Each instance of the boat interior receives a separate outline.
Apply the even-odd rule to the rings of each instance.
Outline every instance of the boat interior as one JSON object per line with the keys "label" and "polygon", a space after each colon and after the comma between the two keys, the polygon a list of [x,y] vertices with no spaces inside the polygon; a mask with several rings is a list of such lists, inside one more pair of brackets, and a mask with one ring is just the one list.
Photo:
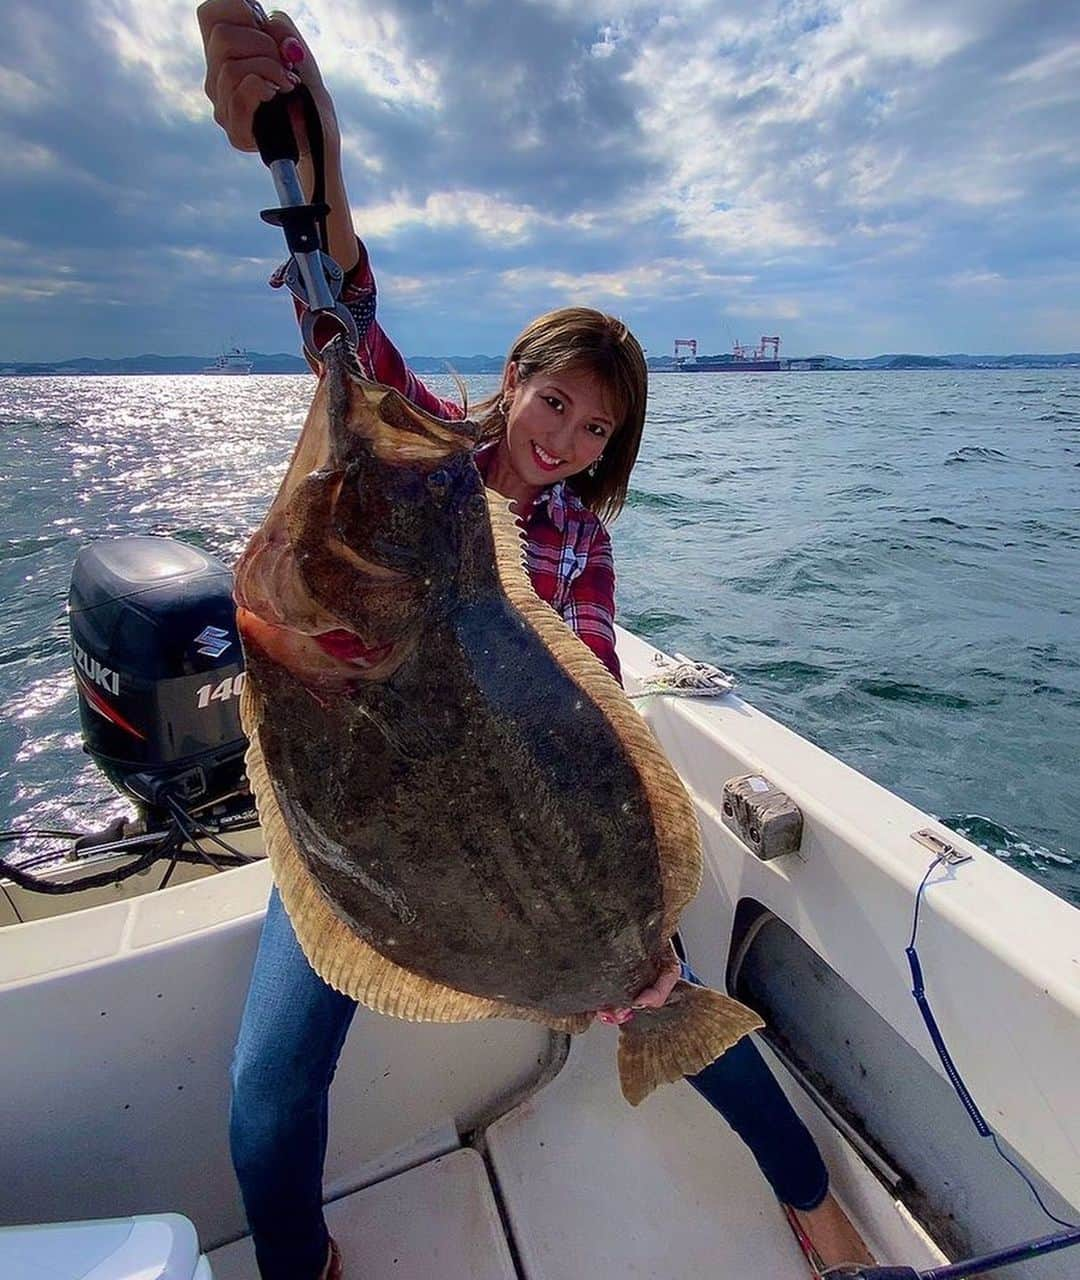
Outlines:
{"label": "boat interior", "polygon": [[[944,849],[922,892],[917,947],[929,1000],[952,1058],[1002,1146],[1058,1217],[1075,1222],[1080,1212],[1080,1114],[1075,1095],[1080,1046],[1080,936],[1075,909],[731,694],[710,698],[643,697],[638,704],[696,801],[705,843],[705,879],[680,931],[696,972],[757,1008],[767,1023],[758,1043],[825,1154],[834,1191],[880,1262],[928,1269],[1052,1230],[1025,1182],[978,1132],[946,1074],[915,1000],[907,957],[918,887]],[[721,1118],[684,1082],[663,1087],[635,1109],[618,1092],[615,1028],[598,1025],[572,1041],[536,1026],[505,1020],[466,1025],[409,1024],[359,1010],[332,1088],[325,1210],[349,1280],[576,1280],[592,1277],[688,1280],[805,1280],[809,1266],[756,1163]],[[6,884],[0,898],[0,1091],[0,1224],[6,1227],[180,1213],[194,1225],[192,1268],[120,1273],[255,1280],[255,1261],[228,1154],[229,1063],[271,880],[262,859],[225,872],[183,864],[164,890],[160,866],[120,883],[58,897]],[[798,847],[769,857],[731,819],[729,781],[762,778],[802,815]],[[1080,1276],[1080,1249],[1009,1267],[1009,1280]],[[631,692],[656,669],[657,650],[623,631],[619,650]],[[9,1248],[13,1276],[108,1275],[101,1245],[92,1271],[29,1271],[29,1252]],[[229,838],[259,855],[258,828]]]}

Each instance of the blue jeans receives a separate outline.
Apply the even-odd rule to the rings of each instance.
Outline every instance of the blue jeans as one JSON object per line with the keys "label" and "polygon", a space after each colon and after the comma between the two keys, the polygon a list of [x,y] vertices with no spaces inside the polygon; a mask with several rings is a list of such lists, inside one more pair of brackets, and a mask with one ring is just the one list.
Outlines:
{"label": "blue jeans", "polygon": [[[745,1037],[712,1064],[686,1080],[725,1119],[747,1146],[780,1201],[798,1210],[814,1209],[824,1200],[829,1188],[828,1172],[812,1136],[801,1121],[750,1037]],[[688,981],[702,985],[687,963],[681,962],[682,976]]]}
{"label": "blue jeans", "polygon": [[[356,1004],[326,985],[308,965],[275,889],[270,899],[234,1055],[230,1125],[232,1155],[263,1280],[316,1280],[327,1258],[328,1234],[322,1210],[322,1176],[327,1144],[328,1092]],[[828,1189],[828,1176],[816,1146],[748,1037],[713,1064],[687,1081],[722,1115],[747,1144],[780,1200],[802,1210],[818,1205]],[[685,965],[687,980],[698,981]]]}

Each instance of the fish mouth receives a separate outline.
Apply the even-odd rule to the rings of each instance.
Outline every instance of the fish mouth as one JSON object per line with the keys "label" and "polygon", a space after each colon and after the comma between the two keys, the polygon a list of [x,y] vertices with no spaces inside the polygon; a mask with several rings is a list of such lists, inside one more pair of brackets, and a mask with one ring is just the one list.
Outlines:
{"label": "fish mouth", "polygon": [[311,633],[280,622],[269,621],[258,613],[238,605],[237,623],[249,660],[254,654],[291,672],[317,697],[345,692],[359,679],[376,680],[395,670],[401,658],[394,645],[367,646],[354,632],[336,626]]}

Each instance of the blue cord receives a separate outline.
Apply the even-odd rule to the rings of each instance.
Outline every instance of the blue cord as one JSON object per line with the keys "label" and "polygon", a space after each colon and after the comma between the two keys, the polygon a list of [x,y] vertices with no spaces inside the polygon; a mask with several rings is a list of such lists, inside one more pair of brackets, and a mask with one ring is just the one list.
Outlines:
{"label": "blue cord", "polygon": [[948,1078],[961,1100],[980,1136],[990,1138],[998,1154],[1024,1181],[1041,1210],[1056,1224],[1074,1230],[1080,1229],[1077,1225],[1061,1219],[1047,1208],[1038,1190],[1026,1173],[1002,1148],[996,1134],[985,1120],[953,1061],[925,993],[923,976],[915,945],[919,922],[919,913],[923,893],[932,874],[945,860],[941,854],[932,861],[920,884],[916,895],[910,943],[905,950],[912,976],[912,994],[920,1010],[932,1042]]}

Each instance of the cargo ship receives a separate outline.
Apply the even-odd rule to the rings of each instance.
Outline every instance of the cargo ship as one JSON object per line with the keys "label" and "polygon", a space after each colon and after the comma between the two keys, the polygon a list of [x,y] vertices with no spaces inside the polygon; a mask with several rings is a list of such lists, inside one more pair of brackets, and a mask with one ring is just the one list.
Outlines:
{"label": "cargo ship", "polygon": [[[788,370],[789,362],[779,357],[780,336],[762,336],[758,345],[752,348],[736,341],[730,354],[698,356],[696,339],[675,339],[675,361],[677,370],[687,372],[772,372]],[[679,356],[682,348],[689,349],[690,355]]]}

